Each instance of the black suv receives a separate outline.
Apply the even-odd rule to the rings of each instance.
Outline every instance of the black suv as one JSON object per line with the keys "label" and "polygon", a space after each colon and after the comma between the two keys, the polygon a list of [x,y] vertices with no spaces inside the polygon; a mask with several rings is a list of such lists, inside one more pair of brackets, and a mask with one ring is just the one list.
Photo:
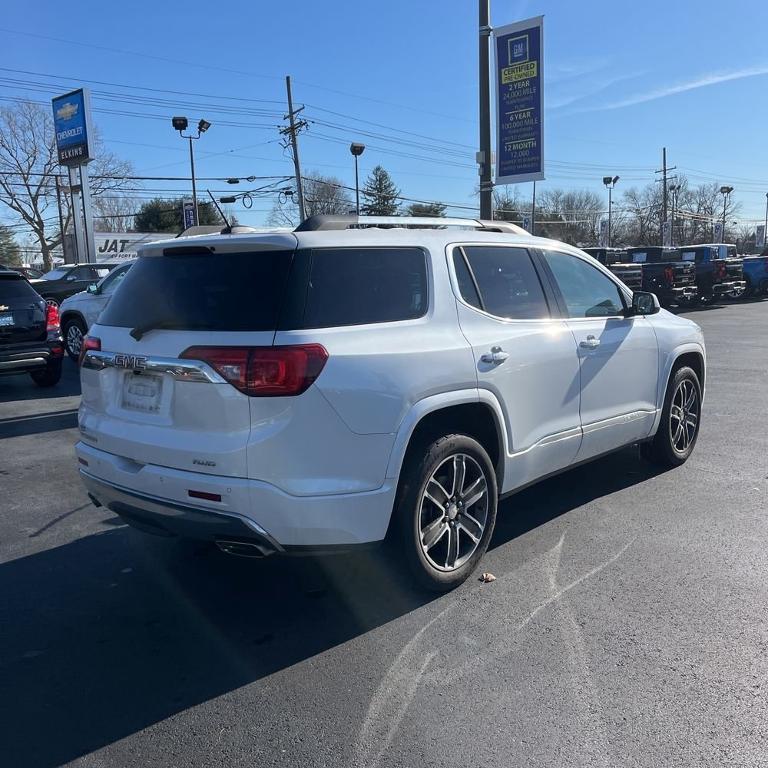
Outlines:
{"label": "black suv", "polygon": [[34,289],[50,304],[59,305],[63,300],[76,293],[87,290],[90,284],[97,282],[109,272],[110,267],[102,264],[81,264],[79,265],[62,265],[57,267],[44,275],[41,279],[32,281]]}
{"label": "black suv", "polygon": [[45,301],[22,275],[14,271],[0,271],[0,374],[30,373],[33,380],[39,385],[44,387],[56,385],[61,377],[64,348],[59,325],[58,309]]}

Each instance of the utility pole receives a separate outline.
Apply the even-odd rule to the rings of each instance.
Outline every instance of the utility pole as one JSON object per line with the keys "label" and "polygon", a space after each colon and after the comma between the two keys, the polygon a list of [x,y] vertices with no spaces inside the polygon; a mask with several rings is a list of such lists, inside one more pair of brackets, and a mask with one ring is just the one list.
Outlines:
{"label": "utility pole", "polygon": [[531,229],[530,234],[535,236],[535,221],[536,199],[536,182],[534,179],[533,184],[532,200],[531,219]]}
{"label": "utility pole", "polygon": [[61,189],[58,173],[55,177],[55,184],[57,204],[59,225],[60,227],[61,242],[62,246],[62,254],[64,251],[64,239],[65,235],[64,228],[64,223],[61,200]]}
{"label": "utility pole", "polygon": [[290,136],[295,172],[299,211],[301,221],[304,221],[306,217],[299,156],[298,141],[297,135],[299,130],[306,126],[306,122],[302,120],[298,121],[295,120],[296,115],[303,110],[303,106],[298,110],[294,111],[293,106],[291,84],[291,80],[290,76],[286,76],[287,97],[289,112],[286,116],[290,123],[289,127],[281,130],[283,134],[288,133]]}
{"label": "utility pole", "polygon": [[490,18],[490,0],[479,0],[479,122],[480,128],[478,157],[480,181],[480,218],[488,220],[493,219],[493,191],[491,159],[490,73],[489,46],[491,33]]}
{"label": "utility pole", "polygon": [[764,250],[768,242],[768,193],[766,193],[766,207],[765,218],[764,239]]}
{"label": "utility pole", "polygon": [[662,177],[661,181],[663,185],[663,210],[662,225],[660,228],[660,235],[662,239],[662,246],[663,244],[663,224],[667,221],[668,211],[667,175],[668,171],[676,169],[676,166],[667,167],[666,147],[663,147],[662,152],[662,169],[655,171],[656,174],[661,173]]}

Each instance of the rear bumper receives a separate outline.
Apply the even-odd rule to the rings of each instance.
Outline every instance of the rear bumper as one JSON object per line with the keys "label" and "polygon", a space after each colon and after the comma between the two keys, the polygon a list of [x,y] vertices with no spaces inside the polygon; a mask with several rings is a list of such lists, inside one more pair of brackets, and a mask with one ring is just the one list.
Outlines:
{"label": "rear bumper", "polygon": [[[372,543],[383,539],[388,527],[395,496],[396,481],[389,481],[376,491],[320,496],[292,496],[263,481],[224,477],[167,468],[149,464],[143,465],[100,450],[81,441],[76,444],[81,478],[92,497],[136,527],[159,535],[176,535],[206,540],[244,540],[264,543],[267,548],[278,552],[295,548],[330,548]],[[189,497],[190,490],[220,497],[220,501]]]}
{"label": "rear bumper", "polygon": [[0,347],[0,375],[31,371],[45,368],[51,360],[63,359],[63,347],[59,342],[49,344],[45,343],[32,345],[26,344],[15,345],[4,348]]}
{"label": "rear bumper", "polygon": [[693,285],[691,286],[683,286],[668,288],[667,291],[669,295],[677,299],[690,300],[695,299],[698,294],[697,286]]}

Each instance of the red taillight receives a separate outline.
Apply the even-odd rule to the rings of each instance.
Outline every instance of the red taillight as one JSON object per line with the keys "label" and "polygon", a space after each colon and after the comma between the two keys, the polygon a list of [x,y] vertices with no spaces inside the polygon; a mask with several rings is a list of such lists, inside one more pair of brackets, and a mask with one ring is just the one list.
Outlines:
{"label": "red taillight", "polygon": [[46,326],[48,332],[57,331],[60,329],[60,319],[58,307],[47,303],[46,316]]}
{"label": "red taillight", "polygon": [[199,360],[208,364],[237,389],[250,396],[294,396],[304,393],[320,374],[328,358],[328,351],[320,344],[264,347],[218,347],[200,346],[190,347],[181,354],[181,358]]}
{"label": "red taillight", "polygon": [[78,360],[78,364],[81,366],[85,355],[89,351],[101,351],[101,341],[99,337],[85,336],[83,339]]}
{"label": "red taillight", "polygon": [[718,277],[721,279],[725,279],[727,276],[727,269],[726,264],[721,262],[718,266]]}
{"label": "red taillight", "polygon": [[671,267],[666,267],[664,271],[665,277],[668,284],[670,286],[674,285],[674,269]]}

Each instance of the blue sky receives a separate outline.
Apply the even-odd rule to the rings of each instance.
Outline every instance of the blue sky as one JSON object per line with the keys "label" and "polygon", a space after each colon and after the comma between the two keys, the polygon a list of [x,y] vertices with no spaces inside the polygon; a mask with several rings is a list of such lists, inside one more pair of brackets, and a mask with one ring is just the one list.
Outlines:
{"label": "blue sky", "polygon": [[[363,176],[378,162],[387,167],[405,196],[474,206],[477,175],[474,157],[477,141],[477,3],[471,0],[281,2],[167,3],[50,2],[5,4],[0,29],[0,97],[26,96],[47,102],[53,94],[84,83],[93,89],[94,118],[109,149],[131,161],[139,175],[188,175],[186,148],[169,125],[172,113],[207,119],[214,125],[196,145],[198,177],[290,175],[292,166],[280,145],[277,129],[285,110],[285,74],[294,79],[294,99],[311,123],[301,138],[302,168],[338,176],[345,184],[355,183],[348,143],[356,139],[369,145],[360,163]],[[652,181],[665,145],[669,160],[694,183],[715,180],[733,185],[745,219],[763,219],[768,181],[768,48],[765,44],[768,5],[760,0],[724,3],[693,2],[493,2],[492,23],[497,26],[540,14],[545,14],[545,135],[547,180],[538,187],[579,187],[603,192],[600,178],[608,173],[621,175],[617,190]],[[260,198],[249,212],[235,206],[240,222],[262,224],[272,201]],[[146,190],[183,190],[183,183],[146,182]],[[136,87],[186,91],[203,97],[139,91]],[[221,193],[235,189],[219,182],[200,182]],[[156,104],[126,102],[137,97],[165,100]]]}

